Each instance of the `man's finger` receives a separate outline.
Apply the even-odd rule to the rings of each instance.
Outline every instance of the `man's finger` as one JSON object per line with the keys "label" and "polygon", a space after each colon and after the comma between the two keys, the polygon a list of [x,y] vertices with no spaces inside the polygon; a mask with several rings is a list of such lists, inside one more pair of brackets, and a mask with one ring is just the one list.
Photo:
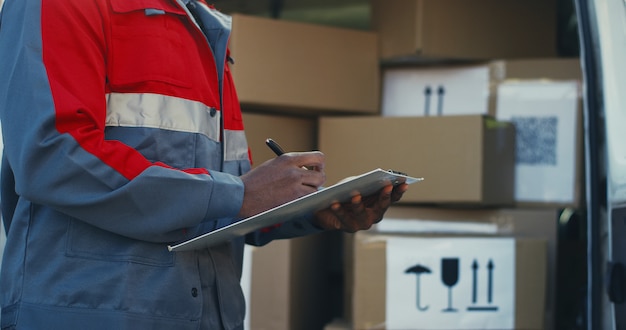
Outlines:
{"label": "man's finger", "polygon": [[378,206],[384,209],[388,207],[391,204],[392,200],[392,192],[394,187],[392,185],[388,185],[383,188],[380,193],[378,197]]}
{"label": "man's finger", "polygon": [[361,214],[365,211],[365,206],[362,202],[362,196],[360,195],[356,195],[352,197],[351,202],[351,210],[354,215],[357,216]]}
{"label": "man's finger", "polygon": [[317,171],[305,169],[301,169],[301,172],[302,184],[316,188],[316,189],[321,186],[325,183],[326,179],[325,173],[322,171]]}
{"label": "man's finger", "polygon": [[404,183],[395,187],[394,188],[391,193],[391,199],[392,203],[400,200],[405,192],[408,190],[409,186],[408,184]]}

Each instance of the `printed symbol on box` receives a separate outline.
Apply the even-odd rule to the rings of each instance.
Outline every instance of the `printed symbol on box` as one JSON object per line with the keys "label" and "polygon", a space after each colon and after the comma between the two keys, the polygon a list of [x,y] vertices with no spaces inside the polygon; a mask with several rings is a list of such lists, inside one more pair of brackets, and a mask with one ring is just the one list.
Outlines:
{"label": "printed symbol on box", "polygon": [[499,307],[491,305],[493,301],[493,274],[494,264],[491,258],[488,263],[486,268],[487,278],[487,285],[486,289],[488,306],[480,306],[476,305],[477,301],[478,284],[479,266],[478,261],[475,259],[472,265],[472,305],[467,308],[468,311],[497,311]]}
{"label": "printed symbol on box", "polygon": [[[430,104],[431,96],[433,92],[433,90],[430,85],[427,85],[424,89],[425,104],[424,105],[424,115],[429,117],[430,113]],[[445,88],[444,87],[440,85],[437,90],[438,97],[437,114],[439,116],[443,115],[443,100],[445,92]]]}
{"label": "printed symbol on box", "polygon": [[437,112],[438,116],[442,116],[443,114],[443,100],[445,92],[445,88],[443,86],[439,86],[438,89],[438,108]]}
{"label": "printed symbol on box", "polygon": [[409,274],[413,273],[417,275],[416,303],[417,309],[421,311],[425,311],[427,310],[429,306],[423,306],[425,307],[420,306],[420,275],[423,274],[430,274],[431,270],[428,268],[419,264],[416,265],[411,267],[405,270],[405,273]]}
{"label": "printed symbol on box", "polygon": [[432,92],[431,86],[427,85],[424,90],[425,97],[424,114],[425,116],[429,116],[430,112],[430,99]]}
{"label": "printed symbol on box", "polygon": [[457,310],[452,307],[452,287],[458,283],[459,277],[459,258],[441,258],[441,277],[442,281],[448,288],[448,307],[442,310],[445,312],[457,312]]}

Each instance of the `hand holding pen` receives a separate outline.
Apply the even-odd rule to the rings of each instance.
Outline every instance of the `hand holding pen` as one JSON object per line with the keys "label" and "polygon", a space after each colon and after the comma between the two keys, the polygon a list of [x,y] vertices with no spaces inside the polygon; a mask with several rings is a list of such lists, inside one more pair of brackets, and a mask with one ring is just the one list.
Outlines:
{"label": "hand holding pen", "polygon": [[[240,177],[244,184],[244,198],[242,207],[238,215],[242,217],[248,217],[293,200],[316,191],[324,184],[326,179],[324,171],[324,156],[320,151],[298,152],[285,152],[279,145],[274,142],[272,150],[279,156],[266,161]],[[307,168],[315,168],[315,170],[308,170]]]}
{"label": "hand holding pen", "polygon": [[[285,152],[283,148],[274,140],[270,138],[267,138],[265,142],[268,147],[278,156],[285,154]],[[317,169],[317,167],[303,165],[302,168],[307,170],[312,169]]]}
{"label": "hand holding pen", "polygon": [[[404,192],[408,189],[408,185],[405,183],[395,186],[390,184],[382,189],[377,193],[367,196],[355,195],[348,203],[333,203],[327,208],[315,213],[312,221],[314,225],[325,230],[339,230],[347,232],[355,232],[361,230],[369,229],[372,225],[382,220],[383,216],[391,204],[395,203],[401,199]],[[323,154],[318,152],[308,153],[289,153],[290,157],[283,157],[285,150],[275,141],[268,138],[265,142],[270,149],[278,156],[262,165],[275,166],[282,163],[282,159],[290,159],[292,155],[314,155],[323,156]],[[317,171],[300,171],[301,174],[323,174],[323,167],[321,173]],[[276,189],[284,189],[286,188],[276,184]],[[323,158],[320,164],[324,165]]]}

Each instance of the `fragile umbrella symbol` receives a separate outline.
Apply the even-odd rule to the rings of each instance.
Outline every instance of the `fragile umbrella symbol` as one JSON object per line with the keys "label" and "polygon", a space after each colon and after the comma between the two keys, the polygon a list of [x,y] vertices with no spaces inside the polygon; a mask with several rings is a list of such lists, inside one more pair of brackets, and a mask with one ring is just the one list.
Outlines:
{"label": "fragile umbrella symbol", "polygon": [[416,274],[417,280],[417,286],[416,299],[417,309],[421,311],[423,311],[427,310],[429,306],[423,306],[425,307],[420,306],[420,275],[424,273],[428,274],[432,271],[428,268],[419,264],[416,265],[411,267],[405,270],[405,273],[409,274],[412,273]]}

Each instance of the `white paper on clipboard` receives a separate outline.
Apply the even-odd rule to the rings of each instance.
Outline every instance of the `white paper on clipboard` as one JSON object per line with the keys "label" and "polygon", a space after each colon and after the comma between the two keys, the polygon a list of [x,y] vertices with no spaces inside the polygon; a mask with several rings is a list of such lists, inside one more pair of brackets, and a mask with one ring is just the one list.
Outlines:
{"label": "white paper on clipboard", "polygon": [[346,202],[358,192],[365,196],[373,193],[391,183],[397,184],[403,182],[410,184],[423,180],[423,178],[415,178],[398,172],[379,169],[375,169],[369,172],[343,180],[338,183],[253,216],[239,221],[232,224],[168,247],[169,251],[183,251],[199,249],[221,243],[237,237],[245,235],[255,230],[273,225],[278,223],[282,223],[299,218],[306,214],[318,211],[328,207],[334,202]]}

